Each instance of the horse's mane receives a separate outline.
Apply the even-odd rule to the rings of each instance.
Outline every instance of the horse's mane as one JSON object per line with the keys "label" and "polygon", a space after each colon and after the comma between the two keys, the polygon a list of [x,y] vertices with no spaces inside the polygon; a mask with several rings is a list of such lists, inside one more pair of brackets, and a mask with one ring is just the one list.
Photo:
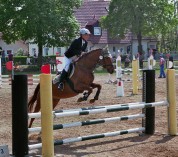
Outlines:
{"label": "horse's mane", "polygon": [[92,53],[96,51],[101,50],[100,48],[98,49],[96,49],[91,51],[87,53],[85,53],[81,56],[79,58],[77,61],[77,62],[83,59],[84,58],[85,58]]}

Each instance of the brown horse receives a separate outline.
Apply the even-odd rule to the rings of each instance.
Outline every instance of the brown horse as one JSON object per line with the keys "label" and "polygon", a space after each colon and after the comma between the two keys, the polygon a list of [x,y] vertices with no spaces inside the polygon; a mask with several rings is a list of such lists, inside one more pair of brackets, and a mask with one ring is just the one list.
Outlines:
{"label": "brown horse", "polygon": [[[93,72],[97,65],[101,65],[104,68],[111,74],[114,72],[114,67],[112,63],[112,59],[110,54],[107,49],[97,49],[87,53],[86,53],[79,58],[74,64],[75,69],[73,75],[65,81],[64,85],[64,89],[63,91],[59,91],[58,87],[57,89],[58,84],[52,84],[52,90],[53,106],[53,110],[61,99],[63,99],[76,96],[77,95],[84,92],[83,97],[79,98],[78,101],[79,102],[87,100],[87,99],[92,92],[94,88],[97,88],[97,91],[93,99],[90,100],[90,103],[94,103],[96,99],[97,101],[100,93],[101,88],[100,84],[93,83],[94,79],[94,75]],[[40,84],[38,84],[35,90],[33,95],[30,100],[28,104],[28,110],[30,113],[33,112],[39,112],[40,110]],[[29,124],[29,127],[31,127],[34,120],[34,118],[32,118]],[[83,91],[88,91],[86,92]],[[35,104],[36,101],[36,106]]]}

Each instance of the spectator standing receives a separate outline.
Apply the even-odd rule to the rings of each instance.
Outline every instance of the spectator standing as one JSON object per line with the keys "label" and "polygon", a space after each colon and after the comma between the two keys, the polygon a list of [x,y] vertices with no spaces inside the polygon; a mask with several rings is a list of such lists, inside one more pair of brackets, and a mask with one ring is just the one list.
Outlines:
{"label": "spectator standing", "polygon": [[130,61],[128,54],[127,56],[126,54],[125,63],[125,68],[129,67]]}
{"label": "spectator standing", "polygon": [[30,54],[28,52],[28,54],[26,62],[27,65],[33,64],[31,63]]}
{"label": "spectator standing", "polygon": [[6,63],[6,59],[5,56],[6,58],[5,52],[6,51],[2,50],[2,64],[5,64]]}
{"label": "spectator standing", "polygon": [[36,65],[37,61],[37,55],[35,50],[34,52],[34,62]]}
{"label": "spectator standing", "polygon": [[144,57],[143,53],[138,52],[136,56],[136,59],[139,59],[139,65],[140,67],[139,68],[143,69],[143,63]]}
{"label": "spectator standing", "polygon": [[154,59],[155,59],[156,53],[156,49],[152,49],[152,54]]}
{"label": "spectator standing", "polygon": [[13,54],[10,52],[9,51],[8,57],[8,61],[13,61]]}
{"label": "spectator standing", "polygon": [[170,56],[170,53],[167,53],[166,56],[168,60]]}
{"label": "spectator standing", "polygon": [[139,52],[135,55],[135,59],[138,59],[140,56]]}
{"label": "spectator standing", "polygon": [[54,71],[54,67],[56,63],[56,60],[54,58],[50,58],[49,56],[49,61],[48,61],[51,66],[51,71]]}
{"label": "spectator standing", "polygon": [[159,66],[160,64],[160,74],[158,78],[163,78],[161,77],[166,78],[166,76],[164,70],[165,58],[164,60],[163,55],[160,55]]}
{"label": "spectator standing", "polygon": [[34,54],[35,59],[37,56],[35,51]]}
{"label": "spectator standing", "polygon": [[[169,57],[169,62],[170,60],[173,64],[173,56],[171,54]],[[173,66],[169,69],[174,69],[174,66]]]}
{"label": "spectator standing", "polygon": [[140,67],[139,68],[143,69],[143,62],[144,58],[143,53],[140,53],[139,58],[139,63]]}

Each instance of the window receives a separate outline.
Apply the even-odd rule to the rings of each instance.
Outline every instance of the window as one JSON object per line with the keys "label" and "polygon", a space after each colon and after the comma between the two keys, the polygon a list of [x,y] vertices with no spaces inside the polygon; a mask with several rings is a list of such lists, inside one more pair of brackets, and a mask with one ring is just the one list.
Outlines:
{"label": "window", "polygon": [[47,57],[48,55],[48,53],[49,49],[50,48],[46,47],[44,49],[44,53]]}
{"label": "window", "polygon": [[130,53],[131,51],[131,45],[127,46],[127,53]]}
{"label": "window", "polygon": [[94,35],[99,36],[101,36],[101,27],[94,27]]}
{"label": "window", "polygon": [[33,56],[36,52],[36,48],[32,48],[32,54]]}
{"label": "window", "polygon": [[61,52],[61,47],[57,47],[57,52]]}
{"label": "window", "polygon": [[156,47],[156,45],[150,45],[150,49],[155,49]]}
{"label": "window", "polygon": [[61,55],[61,47],[57,47],[57,51],[59,54],[60,57]]}
{"label": "window", "polygon": [[113,52],[115,52],[115,46],[113,46]]}
{"label": "window", "polygon": [[12,50],[7,50],[7,54],[13,53],[12,52]]}

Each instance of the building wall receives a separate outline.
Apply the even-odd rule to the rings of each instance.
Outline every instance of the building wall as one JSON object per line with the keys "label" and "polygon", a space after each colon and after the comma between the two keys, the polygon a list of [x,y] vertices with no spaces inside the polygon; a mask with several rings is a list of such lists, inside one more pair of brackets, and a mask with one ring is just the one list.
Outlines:
{"label": "building wall", "polygon": [[[50,48],[46,47],[43,47],[43,56],[52,55],[56,55],[56,52],[59,52],[60,55],[63,56],[66,50],[66,48],[64,47],[59,47],[61,48],[57,47],[48,47]],[[38,48],[37,44],[29,44],[29,54],[32,56],[34,56],[34,53],[35,51],[38,56]]]}
{"label": "building wall", "polygon": [[28,45],[24,43],[22,42],[24,41],[16,41],[15,43],[9,44],[6,43],[2,40],[0,40],[0,48],[1,46],[3,51],[4,50],[7,56],[7,51],[11,51],[13,55],[15,53],[20,49],[22,49],[24,52],[24,54],[27,54],[28,50]]}
{"label": "building wall", "polygon": [[[151,49],[149,48],[153,49],[151,48],[156,48],[157,41],[156,43],[156,41],[154,42],[150,42],[150,40],[142,40],[142,46],[143,50],[145,53],[144,52],[144,56],[146,59],[149,54],[148,53],[148,48]],[[137,40],[133,40],[132,43],[132,54],[135,55],[138,53],[138,41]]]}
{"label": "building wall", "polygon": [[[95,50],[93,49],[105,48],[103,47],[108,46],[109,50],[112,55],[112,56],[116,56],[117,58],[118,54],[118,49],[120,52],[120,54],[126,54],[127,52],[127,46],[129,46],[129,44],[93,44],[90,42],[88,42],[88,51]],[[57,53],[55,52],[60,52],[60,54],[62,57],[67,49],[67,47],[63,47],[59,48],[56,47],[52,48],[54,47],[49,48],[45,47],[43,49],[43,56],[51,55],[55,55]],[[29,52],[32,57],[34,54],[34,49],[37,53],[38,56],[38,48],[36,44],[29,44]],[[122,53],[121,51],[122,49]]]}
{"label": "building wall", "polygon": [[109,47],[109,51],[111,52],[112,56],[115,56],[116,57],[120,54],[127,54],[127,48],[128,44],[110,44],[108,45]]}
{"label": "building wall", "polygon": [[127,46],[128,48],[129,44],[92,44],[90,41],[88,44],[88,51],[89,51],[100,48],[105,48],[103,47],[108,46],[110,52],[112,56],[116,56],[117,58],[119,51],[121,55],[122,54],[127,54]]}
{"label": "building wall", "polygon": [[[21,41],[16,41],[16,42],[11,44],[7,44],[2,40],[0,40],[0,47],[2,47],[3,51],[4,49],[7,56],[7,50],[11,50],[13,54],[19,50],[20,48],[25,52],[23,53],[27,54],[29,50],[29,52],[31,56],[33,56],[35,51],[38,56],[38,49],[37,44],[29,44],[29,47]],[[117,57],[118,55],[118,49],[120,52],[120,54],[127,54],[127,47],[130,45],[128,44],[109,44],[108,46],[109,50],[112,55]],[[60,52],[59,53],[62,57],[67,49],[67,47],[63,47],[59,48],[55,47],[46,48],[48,47],[43,47],[43,56],[50,55],[56,55],[56,52]],[[148,48],[156,48],[156,40],[154,43],[153,41],[151,42],[148,40],[143,40],[142,42],[143,50],[145,53],[145,58],[149,55],[148,52]],[[88,51],[89,51],[100,48],[104,48],[107,44],[92,44],[90,41],[88,44]],[[130,54],[136,55],[138,52],[137,53],[138,46],[138,42],[137,40],[133,40],[131,45],[131,47],[132,45]]]}

